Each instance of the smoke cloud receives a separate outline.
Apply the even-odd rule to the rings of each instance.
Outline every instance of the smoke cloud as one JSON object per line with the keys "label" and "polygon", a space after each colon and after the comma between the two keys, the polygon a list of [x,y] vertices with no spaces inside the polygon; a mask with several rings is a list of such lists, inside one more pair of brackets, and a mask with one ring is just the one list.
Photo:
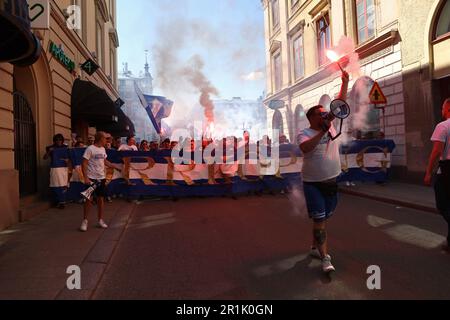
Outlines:
{"label": "smoke cloud", "polygon": [[[347,71],[355,81],[353,88],[349,88],[351,91],[348,101],[352,110],[352,114],[349,120],[346,121],[344,127],[345,132],[351,130],[354,132],[359,131],[365,132],[372,129],[368,123],[370,113],[373,112],[373,106],[371,105],[369,95],[373,82],[369,80],[370,74],[365,75],[362,70],[358,53],[355,52],[356,48],[352,39],[344,36],[340,40],[334,51],[340,56],[348,58],[348,64],[345,68]],[[341,140],[341,143],[347,143],[345,138]],[[362,79],[361,76],[366,76],[367,78]]]}
{"label": "smoke cloud", "polygon": [[349,62],[345,70],[355,78],[361,77],[361,66],[359,61],[359,55],[356,51],[356,47],[353,40],[349,37],[343,36],[339,41],[337,47],[336,45],[335,52],[340,56],[345,56],[348,58]]}
{"label": "smoke cloud", "polygon": [[[196,121],[203,120],[209,124],[214,123],[224,126],[234,126],[238,123],[247,123],[255,119],[251,111],[242,110],[241,119],[235,119],[234,115],[216,111],[213,100],[220,98],[229,99],[244,95],[247,86],[253,88],[260,85],[262,95],[264,88],[264,65],[255,65],[255,42],[263,44],[264,34],[264,25],[257,26],[247,21],[216,21],[188,18],[188,8],[179,9],[169,4],[160,3],[160,9],[171,10],[170,18],[161,20],[157,27],[156,34],[160,35],[160,39],[152,39],[153,46],[151,51],[153,57],[155,86],[157,94],[166,96],[175,102],[175,107],[170,118],[164,120],[172,127],[187,127]],[[231,93],[233,96],[221,97],[221,86],[229,81],[242,84],[242,92]],[[213,83],[208,75],[213,75],[217,66],[225,67],[227,71],[219,83]],[[237,3],[233,0],[227,2],[213,5],[211,10],[216,10],[222,6],[234,7]],[[261,61],[264,62],[264,50],[256,49],[261,52]]]}

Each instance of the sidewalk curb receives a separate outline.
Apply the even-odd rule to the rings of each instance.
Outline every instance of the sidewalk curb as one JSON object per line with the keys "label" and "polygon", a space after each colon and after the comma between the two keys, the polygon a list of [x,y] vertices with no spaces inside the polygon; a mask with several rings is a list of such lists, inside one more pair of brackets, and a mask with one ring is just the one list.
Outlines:
{"label": "sidewalk curb", "polygon": [[[83,272],[89,273],[88,282],[87,280],[88,285],[83,285],[83,290],[69,290],[65,287],[60,290],[54,299],[55,300],[92,300],[95,293],[104,275],[107,270],[108,264],[111,260],[117,247],[121,240],[137,206],[124,203],[116,212],[114,216],[111,219],[110,228],[104,231],[89,250],[80,266]],[[113,228],[114,224],[120,226],[119,228]],[[106,252],[105,252],[105,244],[107,248]]]}
{"label": "sidewalk curb", "polygon": [[340,187],[339,190],[342,194],[345,194],[359,197],[373,200],[390,204],[401,206],[407,208],[423,211],[429,213],[438,215],[439,213],[435,207],[431,207],[400,200],[385,197],[381,196],[367,194],[367,193],[354,190],[351,190],[347,188]]}

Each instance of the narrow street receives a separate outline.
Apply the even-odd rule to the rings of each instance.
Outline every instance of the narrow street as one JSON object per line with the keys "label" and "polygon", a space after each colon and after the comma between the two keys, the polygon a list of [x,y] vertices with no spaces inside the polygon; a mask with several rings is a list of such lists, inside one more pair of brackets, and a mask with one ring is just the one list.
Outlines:
{"label": "narrow street", "polygon": [[[450,288],[444,284],[450,282],[450,256],[440,253],[440,246],[444,241],[445,225],[439,216],[344,195],[337,214],[331,222],[329,231],[331,251],[338,271],[331,281],[322,275],[319,262],[308,257],[311,234],[309,220],[294,213],[291,202],[283,196],[272,197],[268,196],[262,198],[242,198],[238,202],[226,199],[188,200],[175,203],[169,202],[146,202],[138,206],[110,264],[105,275],[95,293],[94,299],[350,299],[449,299]],[[367,289],[367,268],[371,265],[378,265],[382,272],[382,290],[373,292]]]}
{"label": "narrow street", "polygon": [[[430,213],[413,210],[342,194],[340,207],[329,225],[330,249],[337,272],[331,279],[322,275],[319,262],[308,257],[311,234],[309,220],[293,207],[287,196],[268,196],[259,197],[244,197],[236,201],[227,198],[187,199],[176,202],[147,200],[137,204],[116,201],[107,207],[110,229],[102,231],[92,227],[86,235],[77,231],[81,207],[72,205],[64,211],[52,210],[32,221],[0,233],[0,299],[255,299],[450,299],[450,287],[445,284],[450,282],[450,256],[440,251],[446,229],[441,217]],[[65,287],[67,277],[66,270],[69,265],[80,265],[82,290],[68,291]],[[380,266],[382,289],[378,291],[367,290],[367,268],[372,265]]]}

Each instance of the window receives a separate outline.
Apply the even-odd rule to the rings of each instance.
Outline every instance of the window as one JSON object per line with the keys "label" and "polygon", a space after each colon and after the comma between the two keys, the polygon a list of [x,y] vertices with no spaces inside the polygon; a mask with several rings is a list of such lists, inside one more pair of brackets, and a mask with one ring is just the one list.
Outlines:
{"label": "window", "polygon": [[115,84],[116,82],[116,54],[114,44],[112,40],[110,40],[110,75],[112,83]]}
{"label": "window", "polygon": [[356,0],[356,9],[357,23],[358,39],[358,43],[362,43],[367,41],[369,39],[374,36],[375,32],[375,9],[374,0]]}
{"label": "window", "polygon": [[280,52],[276,54],[275,53],[273,60],[273,64],[274,82],[274,86],[275,92],[277,92],[281,89],[282,85],[282,63],[281,54]]}
{"label": "window", "polygon": [[113,23],[115,23],[115,0],[109,0],[109,11],[110,17]]}
{"label": "window", "polygon": [[102,23],[98,20],[97,19],[96,28],[96,42],[97,40],[96,47],[97,61],[100,66],[103,66],[103,49],[104,45],[103,34],[103,27]]}
{"label": "window", "polygon": [[301,131],[308,127],[309,123],[308,119],[306,117],[306,113],[302,105],[297,105],[296,109],[295,110],[295,125],[296,135],[300,134]]}
{"label": "window", "polygon": [[273,28],[277,28],[279,26],[280,20],[280,19],[279,0],[271,0],[272,21],[273,27]]}
{"label": "window", "polygon": [[278,110],[276,110],[274,114],[272,122],[272,126],[273,130],[279,130],[279,134],[280,136],[284,134],[284,124],[283,117],[280,111]]}
{"label": "window", "polygon": [[447,0],[446,3],[441,10],[439,16],[434,37],[435,39],[444,35],[448,33],[450,33],[450,1]]}
{"label": "window", "polygon": [[305,72],[304,61],[304,52],[303,39],[303,35],[301,34],[296,37],[295,37],[293,42],[294,60],[294,72],[295,80],[297,80],[303,77],[304,77]]}
{"label": "window", "polygon": [[330,48],[331,47],[331,43],[330,26],[329,14],[327,13],[326,15],[317,20],[317,32],[318,46],[319,64],[320,66],[326,63],[328,60],[326,56],[326,50]]}

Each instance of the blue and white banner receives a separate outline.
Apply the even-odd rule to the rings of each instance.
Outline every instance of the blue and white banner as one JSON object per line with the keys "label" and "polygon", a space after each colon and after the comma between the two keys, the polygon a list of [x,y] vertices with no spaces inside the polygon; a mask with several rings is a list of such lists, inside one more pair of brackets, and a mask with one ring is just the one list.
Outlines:
{"label": "blue and white banner", "polygon": [[[233,194],[239,194],[267,189],[280,190],[301,183],[302,158],[299,150],[295,150],[292,146],[282,146],[280,152],[279,168],[275,175],[266,175],[268,163],[247,160],[241,164],[237,161],[225,164],[210,164],[202,163],[186,165],[177,165],[173,163],[171,150],[164,150],[156,152],[136,152],[130,151],[118,152],[114,150],[108,150],[108,160],[118,166],[121,170],[106,168],[106,176],[109,195],[121,195],[131,198],[136,198],[140,196],[157,196],[178,197],[201,196],[217,196]],[[63,149],[54,151],[50,176],[51,180],[50,185],[58,202],[76,201],[80,199],[80,193],[86,188],[81,167],[82,159],[85,149]],[[194,159],[194,153],[190,158]]]}
{"label": "blue and white banner", "polygon": [[[303,159],[299,148],[289,145],[281,145],[280,150],[279,162],[275,173],[267,174],[268,161],[264,160],[259,161],[256,155],[247,153],[246,161],[242,163],[237,161],[225,164],[216,164],[196,163],[181,165],[173,164],[171,150],[164,150],[156,152],[140,152],[107,150],[108,160],[118,166],[120,170],[107,168],[106,173],[108,192],[110,196],[121,195],[131,198],[142,196],[186,197],[193,196],[217,196],[235,194],[241,194],[253,191],[280,191],[284,189],[302,185],[301,175]],[[391,155],[395,147],[394,141],[356,141],[345,147],[341,148],[341,158],[343,173],[337,180],[341,181],[386,181],[391,167]],[[59,202],[75,201],[81,198],[80,193],[86,189],[83,174],[81,169],[82,159],[85,149],[58,149],[53,152],[50,176],[50,187],[54,192],[55,200]],[[193,153],[190,159],[194,159]]]}
{"label": "blue and white banner", "polygon": [[393,140],[360,140],[356,141],[353,141],[347,145],[341,147],[341,161],[343,173],[338,179],[338,181],[361,181],[384,182],[388,179],[390,169],[392,165],[392,154],[396,146]]}

